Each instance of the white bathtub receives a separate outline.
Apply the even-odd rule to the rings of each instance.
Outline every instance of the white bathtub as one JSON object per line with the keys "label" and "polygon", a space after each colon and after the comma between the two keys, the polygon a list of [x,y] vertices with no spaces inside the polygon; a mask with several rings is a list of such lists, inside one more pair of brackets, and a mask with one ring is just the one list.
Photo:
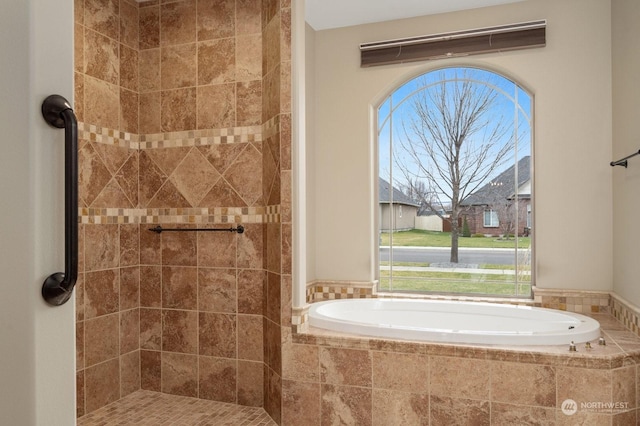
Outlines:
{"label": "white bathtub", "polygon": [[586,342],[600,337],[600,324],[596,320],[576,313],[540,308],[505,304],[407,299],[341,299],[311,304],[308,321],[311,326],[336,331],[383,338],[439,342],[505,345],[555,345]]}

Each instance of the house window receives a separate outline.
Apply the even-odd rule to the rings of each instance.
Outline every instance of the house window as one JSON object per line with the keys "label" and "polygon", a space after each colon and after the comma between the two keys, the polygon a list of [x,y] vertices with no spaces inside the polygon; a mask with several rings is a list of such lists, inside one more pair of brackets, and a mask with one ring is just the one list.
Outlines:
{"label": "house window", "polygon": [[494,227],[498,227],[499,223],[498,212],[494,210],[485,210],[484,213],[484,222],[483,226],[486,228]]}
{"label": "house window", "polygon": [[[518,83],[492,71],[470,67],[446,67],[425,73],[398,86],[382,101],[377,110],[377,128],[379,228],[374,230],[380,237],[378,256],[378,291],[422,293],[429,292],[530,297],[533,283],[531,272],[532,249],[530,236],[532,195],[532,159],[533,97]],[[412,211],[407,211],[400,228],[393,223],[402,216],[403,206],[417,206],[418,214],[412,222]],[[497,237],[484,238],[484,227],[495,228]],[[500,253],[500,257],[482,257],[491,248],[508,248],[491,253]],[[386,213],[397,211],[397,216]],[[415,248],[428,247],[429,251]]]}

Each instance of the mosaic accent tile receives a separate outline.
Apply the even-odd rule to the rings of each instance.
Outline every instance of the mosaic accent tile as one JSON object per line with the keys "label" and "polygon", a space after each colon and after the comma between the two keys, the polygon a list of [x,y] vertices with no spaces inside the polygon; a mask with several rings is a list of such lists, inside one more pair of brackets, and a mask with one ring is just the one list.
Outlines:
{"label": "mosaic accent tile", "polygon": [[609,312],[610,300],[610,293],[606,292],[558,290],[550,289],[541,289],[534,286],[534,306],[561,310],[579,313],[590,313]]}
{"label": "mosaic accent tile", "polygon": [[615,294],[611,294],[611,314],[627,328],[636,335],[640,336],[640,310],[636,307],[625,301]]}
{"label": "mosaic accent tile", "polygon": [[77,426],[88,426],[128,424],[156,426],[165,425],[203,425],[234,426],[238,425],[249,426],[275,426],[276,424],[262,408],[256,407],[249,407],[182,396],[170,395],[144,390],[139,390],[125,397],[114,403],[97,410],[78,419]]}

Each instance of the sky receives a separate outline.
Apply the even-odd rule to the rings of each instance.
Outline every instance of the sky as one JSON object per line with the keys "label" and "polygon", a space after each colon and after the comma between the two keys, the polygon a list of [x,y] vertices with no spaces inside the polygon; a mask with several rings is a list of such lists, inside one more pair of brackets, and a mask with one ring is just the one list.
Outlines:
{"label": "sky", "polygon": [[[430,91],[434,94],[440,80],[447,80],[448,91],[454,86],[454,79],[468,79],[481,87],[497,91],[496,99],[491,110],[492,114],[490,123],[502,119],[508,128],[507,135],[513,137],[515,125],[518,127],[517,149],[508,155],[503,165],[495,170],[484,183],[487,182],[526,155],[531,155],[531,118],[532,98],[527,92],[512,81],[498,74],[481,69],[456,67],[437,70],[419,76],[405,83],[392,93],[378,108],[378,147],[380,176],[390,182],[390,171],[393,172],[394,186],[399,187],[407,181],[397,165],[398,160],[404,164],[412,164],[413,160],[406,153],[402,146],[411,134],[407,123],[416,118],[413,106],[415,100]],[[469,148],[482,142],[482,132],[477,132],[475,140],[467,144]],[[417,171],[417,166],[409,166],[410,171]],[[445,195],[441,194],[440,199],[446,203]],[[390,145],[393,150],[393,161],[392,161]]]}

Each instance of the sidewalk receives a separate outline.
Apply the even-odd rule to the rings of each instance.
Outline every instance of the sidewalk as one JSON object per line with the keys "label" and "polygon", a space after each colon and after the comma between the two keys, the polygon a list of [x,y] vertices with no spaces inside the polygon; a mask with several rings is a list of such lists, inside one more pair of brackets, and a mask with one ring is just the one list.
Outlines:
{"label": "sidewalk", "polygon": [[[456,268],[423,267],[396,266],[392,269],[395,271],[404,271],[427,272],[440,272],[463,273],[475,274],[490,275],[516,275],[516,270],[491,269],[469,268],[462,267]],[[389,270],[390,266],[380,266],[380,270]],[[530,275],[530,271],[521,271],[522,274]]]}

